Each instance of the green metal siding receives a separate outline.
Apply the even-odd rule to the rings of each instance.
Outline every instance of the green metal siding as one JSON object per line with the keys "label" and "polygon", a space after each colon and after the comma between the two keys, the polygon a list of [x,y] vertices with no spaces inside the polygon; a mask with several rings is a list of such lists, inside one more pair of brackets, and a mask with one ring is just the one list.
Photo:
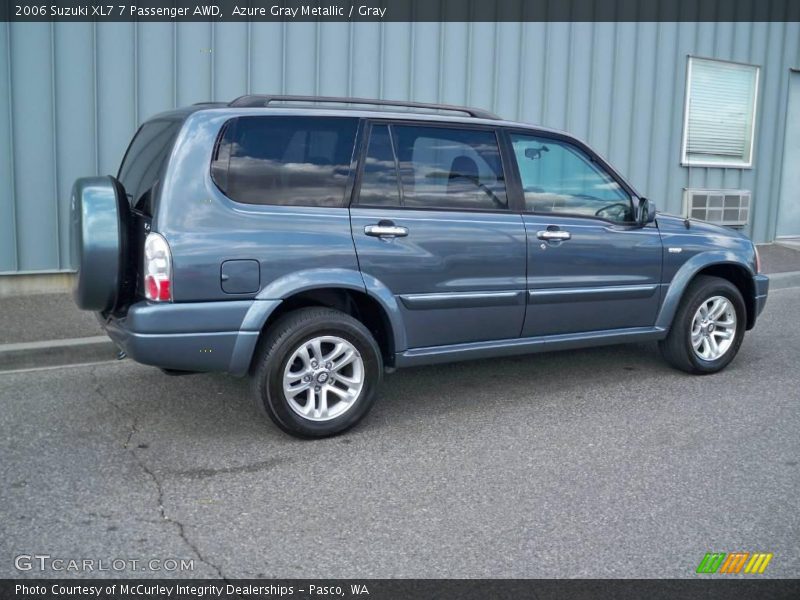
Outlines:
{"label": "green metal siding", "polygon": [[[800,22],[486,23],[308,23],[2,23],[0,30],[0,273],[69,269],[68,194],[73,179],[86,174],[115,173],[127,143],[138,124],[155,112],[200,101],[231,99],[247,92],[370,96],[465,104],[486,108],[506,117],[566,130],[588,141],[666,212],[681,212],[683,187],[750,189],[754,197],[749,232],[756,241],[768,241],[775,235],[790,68],[800,67]],[[682,167],[680,162],[687,55],[746,62],[761,66],[753,169]]]}

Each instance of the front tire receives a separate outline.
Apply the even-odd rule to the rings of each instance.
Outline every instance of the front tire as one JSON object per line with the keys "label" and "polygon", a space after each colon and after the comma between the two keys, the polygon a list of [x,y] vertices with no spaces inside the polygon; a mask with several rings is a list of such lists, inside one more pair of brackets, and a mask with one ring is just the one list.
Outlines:
{"label": "front tire", "polygon": [[260,345],[252,371],[253,397],[257,407],[285,432],[298,437],[311,438],[327,437],[341,433],[356,425],[371,409],[382,377],[383,367],[380,349],[368,329],[355,318],[336,310],[325,308],[302,308],[281,317],[272,327]]}
{"label": "front tire", "polygon": [[733,360],[740,348],[745,332],[747,316],[745,304],[740,292],[729,280],[710,276],[699,276],[688,285],[667,337],[658,343],[664,357],[673,367],[692,374],[710,374],[722,370]]}

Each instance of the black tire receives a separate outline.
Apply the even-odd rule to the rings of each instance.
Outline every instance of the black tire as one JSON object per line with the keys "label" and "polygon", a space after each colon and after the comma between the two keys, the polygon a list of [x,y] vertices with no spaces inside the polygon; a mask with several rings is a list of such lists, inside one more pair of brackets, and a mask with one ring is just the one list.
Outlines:
{"label": "black tire", "polygon": [[[715,373],[726,367],[735,357],[741,345],[746,327],[747,316],[745,303],[737,287],[727,280],[717,277],[701,275],[695,278],[688,286],[673,320],[668,336],[658,343],[663,356],[671,366],[688,373],[701,375]],[[736,314],[736,326],[732,343],[722,356],[714,360],[704,360],[695,353],[691,340],[692,321],[701,304],[714,296],[723,296],[731,302]]]}
{"label": "black tire", "polygon": [[[287,314],[274,323],[259,344],[251,371],[252,395],[257,408],[285,432],[301,438],[318,438],[341,434],[354,426],[371,410],[383,373],[382,356],[378,345],[368,329],[358,320],[342,312],[333,309],[312,307],[300,309]],[[364,382],[356,401],[342,414],[328,421],[314,421],[300,415],[291,406],[283,391],[283,375],[288,361],[302,344],[318,336],[336,336],[350,343],[358,352],[363,364]]]}

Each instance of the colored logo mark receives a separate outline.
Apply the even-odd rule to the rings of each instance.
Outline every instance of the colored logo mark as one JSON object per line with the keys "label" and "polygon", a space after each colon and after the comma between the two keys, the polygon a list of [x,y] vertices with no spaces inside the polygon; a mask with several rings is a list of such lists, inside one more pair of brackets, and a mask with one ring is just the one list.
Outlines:
{"label": "colored logo mark", "polygon": [[750,574],[759,574],[764,573],[769,563],[773,557],[773,553],[763,553],[736,552],[732,553],[706,553],[696,570],[697,574],[711,574],[715,573],[726,574],[737,574],[741,573]]}

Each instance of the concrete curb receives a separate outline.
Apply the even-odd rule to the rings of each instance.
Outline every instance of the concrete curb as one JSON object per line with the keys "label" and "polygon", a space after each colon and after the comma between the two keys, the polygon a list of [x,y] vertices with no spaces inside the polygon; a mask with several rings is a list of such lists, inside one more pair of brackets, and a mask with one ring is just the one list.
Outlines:
{"label": "concrete curb", "polygon": [[0,345],[0,371],[4,371],[40,367],[45,367],[108,361],[116,358],[118,350],[108,337],[104,336],[44,341]]}
{"label": "concrete curb", "polygon": [[767,274],[769,281],[769,289],[770,291],[800,286],[800,271],[793,271],[791,272],[785,272],[781,273]]}

